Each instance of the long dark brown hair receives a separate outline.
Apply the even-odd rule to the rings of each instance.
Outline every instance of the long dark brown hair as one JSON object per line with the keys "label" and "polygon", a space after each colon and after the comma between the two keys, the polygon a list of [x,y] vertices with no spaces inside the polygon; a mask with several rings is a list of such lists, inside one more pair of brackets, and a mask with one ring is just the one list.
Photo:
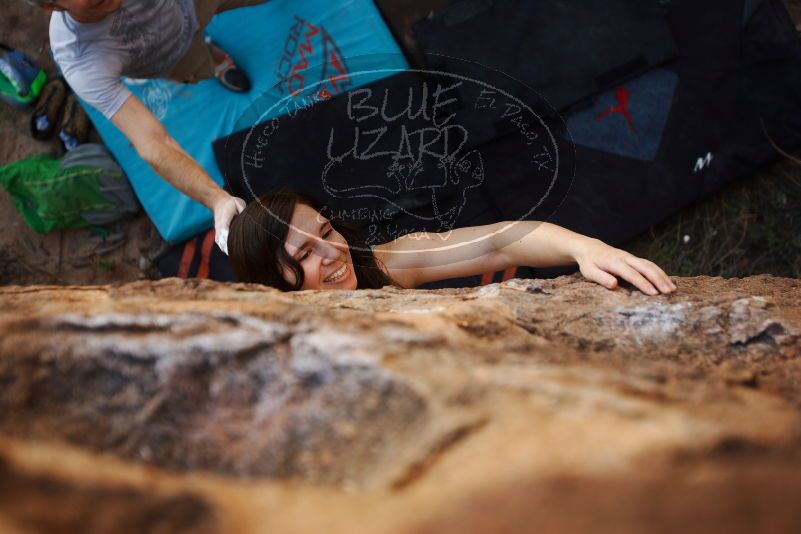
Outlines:
{"label": "long dark brown hair", "polygon": [[[326,213],[325,205],[309,195],[294,191],[280,191],[252,201],[231,223],[228,241],[229,257],[235,273],[240,281],[267,285],[283,291],[300,290],[304,281],[304,274],[300,263],[288,254],[284,246],[289,230],[289,224],[297,204],[304,204],[321,213]],[[332,227],[345,238],[349,248],[358,288],[379,288],[389,285],[396,285],[379,263],[359,230],[340,221],[330,220]],[[283,271],[284,266],[294,274],[295,283],[291,284],[284,278]]]}

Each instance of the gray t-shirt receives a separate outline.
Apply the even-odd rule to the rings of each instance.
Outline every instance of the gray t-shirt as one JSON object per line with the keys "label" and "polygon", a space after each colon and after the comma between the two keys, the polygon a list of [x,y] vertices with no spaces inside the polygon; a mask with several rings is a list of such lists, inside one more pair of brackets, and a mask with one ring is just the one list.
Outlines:
{"label": "gray t-shirt", "polygon": [[193,0],[123,0],[121,8],[97,23],[79,23],[65,12],[54,12],[50,24],[50,42],[55,59],[69,84],[80,97],[110,119],[120,108],[132,93],[121,82],[121,76],[136,78],[157,78],[166,76],[187,52],[198,26]]}

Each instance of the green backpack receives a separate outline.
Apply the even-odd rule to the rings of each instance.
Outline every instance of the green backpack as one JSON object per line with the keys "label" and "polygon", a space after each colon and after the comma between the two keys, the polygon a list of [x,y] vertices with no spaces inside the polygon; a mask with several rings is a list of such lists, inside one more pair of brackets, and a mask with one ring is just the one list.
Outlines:
{"label": "green backpack", "polygon": [[0,168],[0,184],[10,194],[15,205],[27,224],[38,233],[110,224],[137,213],[140,207],[125,175],[114,159],[102,145],[84,144],[72,150],[63,159],[45,155],[33,156]]}

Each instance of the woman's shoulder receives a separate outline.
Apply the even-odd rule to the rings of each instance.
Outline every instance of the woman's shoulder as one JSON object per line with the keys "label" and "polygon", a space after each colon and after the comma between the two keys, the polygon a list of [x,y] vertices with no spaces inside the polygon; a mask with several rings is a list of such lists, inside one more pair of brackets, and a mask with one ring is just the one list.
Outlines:
{"label": "woman's shoulder", "polygon": [[413,288],[418,285],[417,281],[419,273],[417,262],[414,258],[419,256],[422,251],[419,244],[415,247],[416,240],[407,235],[388,242],[370,246],[377,264],[399,286],[403,288]]}

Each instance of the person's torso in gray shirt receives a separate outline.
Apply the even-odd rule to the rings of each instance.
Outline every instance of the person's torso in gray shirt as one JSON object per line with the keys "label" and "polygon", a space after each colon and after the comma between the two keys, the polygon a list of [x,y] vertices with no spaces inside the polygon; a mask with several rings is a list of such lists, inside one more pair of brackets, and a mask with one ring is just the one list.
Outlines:
{"label": "person's torso in gray shirt", "polygon": [[135,78],[156,78],[166,76],[187,52],[198,26],[193,0],[124,0],[119,9],[98,23],[78,23],[65,12],[53,13],[50,28],[51,46],[56,60],[71,86],[81,97],[109,118],[115,113],[131,93],[120,82],[120,76]]}

